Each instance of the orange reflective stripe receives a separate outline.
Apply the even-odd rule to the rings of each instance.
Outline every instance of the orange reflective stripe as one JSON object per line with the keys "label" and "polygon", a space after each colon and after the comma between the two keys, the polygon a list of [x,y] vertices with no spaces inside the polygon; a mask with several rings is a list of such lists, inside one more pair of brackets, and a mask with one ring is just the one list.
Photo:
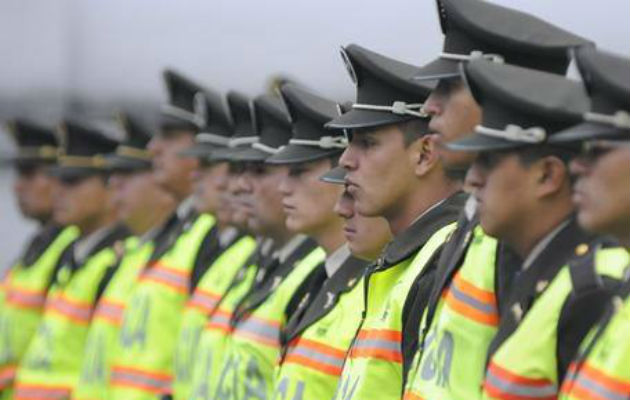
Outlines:
{"label": "orange reflective stripe", "polygon": [[300,364],[307,367],[327,374],[341,376],[345,356],[345,352],[330,346],[311,340],[298,338],[291,343],[285,362],[290,363]]}
{"label": "orange reflective stripe", "polygon": [[232,313],[219,309],[212,314],[212,315],[209,319],[204,329],[211,330],[217,330],[222,331],[227,333],[231,332],[230,320],[232,315]]}
{"label": "orange reflective stripe", "polygon": [[402,353],[401,349],[402,335],[401,331],[389,330],[361,330],[359,333],[351,351],[350,356],[354,358],[362,357],[365,358],[374,358],[392,362],[402,363]]}
{"label": "orange reflective stripe", "polygon": [[444,295],[446,302],[450,308],[466,317],[483,324],[497,326],[499,322],[499,317],[496,302],[496,298],[493,292],[480,289],[467,281],[458,273],[454,278],[452,283]]}
{"label": "orange reflective stripe", "polygon": [[82,302],[71,299],[62,294],[59,294],[49,299],[46,305],[47,310],[60,314],[76,323],[83,325],[89,324],[92,314],[92,304],[88,302]]}
{"label": "orange reflective stripe", "polygon": [[234,329],[234,334],[240,336],[249,338],[267,346],[278,347],[280,346],[280,322],[261,318],[249,315],[241,321],[240,321]]}
{"label": "orange reflective stripe", "polygon": [[612,400],[627,399],[630,394],[630,383],[611,376],[585,362],[577,372],[574,363],[570,369],[569,376],[563,385],[562,389],[562,393],[568,393],[580,397],[598,400]]}
{"label": "orange reflective stripe", "polygon": [[170,393],[172,380],[172,375],[166,373],[154,371],[142,370],[137,368],[118,366],[113,366],[111,373],[110,381],[113,386],[124,386],[156,394]]}
{"label": "orange reflective stripe", "polygon": [[221,299],[220,295],[210,291],[199,288],[197,288],[187,304],[187,307],[196,308],[206,313],[212,311],[216,306]]}
{"label": "orange reflective stripe", "polygon": [[139,278],[139,280],[152,282],[164,285],[180,293],[188,293],[189,275],[188,273],[166,266],[159,262],[155,262],[143,271]]}
{"label": "orange reflective stripe", "polygon": [[5,388],[11,385],[15,378],[16,369],[16,365],[7,365],[9,366],[4,366],[0,371],[0,390]]}
{"label": "orange reflective stripe", "polygon": [[20,308],[33,309],[37,309],[41,308],[44,304],[46,299],[46,291],[38,291],[22,288],[13,287],[9,287],[7,291],[6,298],[6,302]]}
{"label": "orange reflective stripe", "polygon": [[509,371],[491,362],[488,371],[484,384],[484,388],[489,395],[495,398],[509,400],[555,400],[557,396],[557,387],[552,381],[542,378],[530,378],[519,375]]}
{"label": "orange reflective stripe", "polygon": [[33,384],[25,384],[17,383],[14,393],[14,400],[65,400],[70,397],[71,389],[70,387],[57,385]]}
{"label": "orange reflective stripe", "polygon": [[112,301],[104,298],[99,301],[99,302],[94,313],[94,318],[99,319],[117,326],[121,326],[125,306],[124,303]]}
{"label": "orange reflective stripe", "polygon": [[403,399],[404,400],[425,400],[424,398],[420,396],[410,392],[405,392]]}

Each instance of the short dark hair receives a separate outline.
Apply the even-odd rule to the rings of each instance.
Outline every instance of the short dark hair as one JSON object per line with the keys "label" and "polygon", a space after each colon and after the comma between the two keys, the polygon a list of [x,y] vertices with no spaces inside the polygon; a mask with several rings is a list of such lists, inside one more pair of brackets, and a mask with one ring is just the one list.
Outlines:
{"label": "short dark hair", "polygon": [[427,123],[425,120],[414,118],[414,119],[398,124],[399,129],[403,135],[404,146],[407,147],[427,133]]}
{"label": "short dark hair", "polygon": [[559,158],[567,166],[577,153],[578,147],[552,145],[550,144],[542,144],[544,145],[527,146],[520,149],[517,152],[519,159],[523,165],[528,166],[541,159],[546,157],[553,156]]}

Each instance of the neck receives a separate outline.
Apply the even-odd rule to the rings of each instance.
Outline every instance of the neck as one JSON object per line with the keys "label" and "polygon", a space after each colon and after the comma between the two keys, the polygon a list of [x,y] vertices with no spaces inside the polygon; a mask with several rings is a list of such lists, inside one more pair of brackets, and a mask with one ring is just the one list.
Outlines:
{"label": "neck", "polygon": [[272,232],[271,231],[262,235],[265,237],[273,240],[274,248],[278,249],[285,245],[293,236],[284,226],[283,223],[282,227]]}
{"label": "neck", "polygon": [[525,223],[513,229],[514,234],[504,239],[523,260],[529,255],[536,245],[561,224],[568,219],[573,211],[571,207],[567,207],[563,212],[553,211],[544,212],[541,210],[522,219]]}
{"label": "neck", "polygon": [[388,222],[393,235],[396,236],[405,231],[417,218],[439,202],[449,197],[457,192],[461,186],[459,183],[443,180],[440,185],[432,185],[422,184],[418,186],[417,190],[410,193],[401,201],[394,205],[389,212],[384,215]]}
{"label": "neck", "polygon": [[142,210],[146,213],[144,217],[133,223],[128,223],[127,225],[134,235],[141,236],[153,228],[163,224],[172,213],[175,207],[174,203],[169,203],[147,210]]}
{"label": "neck", "polygon": [[345,243],[345,238],[343,234],[341,219],[339,223],[332,224],[317,232],[310,235],[318,244],[325,252],[327,256],[331,255],[332,253]]}
{"label": "neck", "polygon": [[113,214],[107,214],[95,219],[91,221],[84,221],[81,223],[77,223],[76,225],[79,229],[81,233],[81,236],[86,236],[91,234],[102,228],[113,224],[117,220]]}

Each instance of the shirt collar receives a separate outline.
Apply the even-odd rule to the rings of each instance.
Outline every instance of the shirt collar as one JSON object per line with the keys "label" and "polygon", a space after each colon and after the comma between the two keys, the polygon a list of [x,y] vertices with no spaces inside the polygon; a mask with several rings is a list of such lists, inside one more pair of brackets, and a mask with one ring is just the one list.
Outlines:
{"label": "shirt collar", "polygon": [[328,278],[332,277],[333,275],[342,265],[350,256],[350,250],[347,244],[344,244],[337,249],[326,258],[325,263],[325,267],[326,273]]}
{"label": "shirt collar", "polygon": [[78,264],[82,264],[85,259],[90,255],[93,250],[100,242],[104,238],[115,228],[115,225],[111,225],[99,229],[91,233],[86,236],[79,239],[76,243],[74,247],[74,259]]}
{"label": "shirt collar", "polygon": [[218,238],[219,244],[222,248],[226,247],[238,236],[239,232],[235,227],[229,226],[228,226],[221,231]]}
{"label": "shirt collar", "polygon": [[571,222],[571,218],[567,218],[566,220],[561,223],[555,228],[541,239],[533,248],[527,256],[524,261],[522,265],[522,270],[526,270],[533,264],[536,259],[546,248],[557,235]]}
{"label": "shirt collar", "polygon": [[191,196],[182,201],[178,206],[176,210],[176,212],[178,219],[185,219],[194,207],[194,198]]}
{"label": "shirt collar", "polygon": [[273,258],[277,257],[279,259],[280,263],[284,263],[289,256],[308,238],[305,235],[299,234],[290,239],[287,243],[273,253]]}

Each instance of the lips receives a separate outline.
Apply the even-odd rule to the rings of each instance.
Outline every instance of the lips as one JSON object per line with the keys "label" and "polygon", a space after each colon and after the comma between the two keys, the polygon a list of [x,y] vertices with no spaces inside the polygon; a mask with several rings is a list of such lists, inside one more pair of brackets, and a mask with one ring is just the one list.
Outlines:
{"label": "lips", "polygon": [[292,213],[295,209],[295,207],[289,203],[283,201],[282,203],[284,211],[287,214]]}

